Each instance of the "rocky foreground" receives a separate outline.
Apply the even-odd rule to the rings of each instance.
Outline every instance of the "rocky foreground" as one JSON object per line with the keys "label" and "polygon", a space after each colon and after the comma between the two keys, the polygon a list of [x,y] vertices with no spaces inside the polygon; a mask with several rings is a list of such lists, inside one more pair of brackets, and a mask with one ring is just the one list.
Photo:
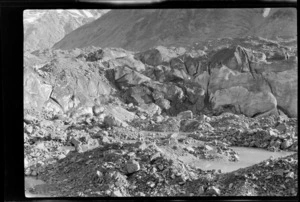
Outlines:
{"label": "rocky foreground", "polygon": [[[98,48],[76,49],[68,51],[55,50],[37,51],[33,54],[25,53],[24,60],[24,132],[25,176],[36,176],[46,182],[26,191],[47,196],[238,196],[295,196],[298,192],[298,179],[297,72],[297,48],[294,41],[285,41],[277,42],[248,37],[241,39],[225,39],[207,42],[201,49],[172,48],[158,47],[145,52],[136,53],[114,48],[102,49]],[[204,170],[196,166],[204,160],[209,161],[240,162],[240,155],[231,146],[255,148],[273,152],[288,151],[296,153],[277,159],[271,158],[257,164],[231,172],[224,172],[220,169]]]}
{"label": "rocky foreground", "polygon": [[[298,143],[295,131],[296,120],[270,117],[256,119],[248,118],[227,113],[216,117],[209,117],[205,116],[199,121],[200,125],[189,132],[163,132],[143,131],[138,128],[128,127],[129,128],[107,126],[105,123],[94,117],[73,123],[68,117],[51,120],[43,120],[34,122],[33,116],[26,115],[25,134],[25,174],[38,177],[47,183],[46,185],[38,185],[30,192],[47,196],[211,196],[215,195],[230,196],[295,196],[298,191],[298,153],[279,159],[269,159],[253,166],[226,173],[222,173],[222,167],[218,170],[202,170],[195,167],[191,161],[196,161],[200,159],[234,161],[239,161],[239,155],[230,148],[230,146],[238,146],[258,148],[262,148],[273,151],[284,150],[297,152]],[[180,129],[179,122],[181,118],[171,118],[159,116],[162,122],[151,119],[147,120],[148,124],[154,123],[168,128],[167,120],[174,119],[179,121],[172,126]]]}

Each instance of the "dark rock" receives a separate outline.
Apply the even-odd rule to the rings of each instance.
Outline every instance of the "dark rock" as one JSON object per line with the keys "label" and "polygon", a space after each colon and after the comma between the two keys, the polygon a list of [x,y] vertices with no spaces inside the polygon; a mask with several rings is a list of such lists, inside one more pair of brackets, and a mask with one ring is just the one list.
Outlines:
{"label": "dark rock", "polygon": [[123,67],[119,67],[114,70],[115,72],[115,81],[120,88],[123,87],[129,87],[142,84],[143,83],[151,81],[151,79],[142,74],[127,66],[121,66]]}
{"label": "dark rock", "polygon": [[281,123],[275,128],[282,133],[285,133],[287,129],[285,124],[283,123]]}
{"label": "dark rock", "polygon": [[157,128],[158,131],[165,132],[179,132],[180,125],[179,121],[175,118],[170,118],[160,124]]}
{"label": "dark rock", "polygon": [[149,88],[145,86],[137,85],[138,86],[131,87],[128,89],[124,95],[125,98],[127,102],[132,103],[133,103],[136,105],[138,105],[149,104],[153,102],[153,98],[152,98],[150,89]]}
{"label": "dark rock", "polygon": [[170,109],[171,107],[170,101],[166,99],[160,98],[161,99],[157,99],[155,102],[161,109],[166,110]]}
{"label": "dark rock", "polygon": [[201,122],[198,121],[193,119],[188,119],[190,120],[182,120],[180,123],[180,131],[187,132],[191,132],[196,130],[201,126]]}
{"label": "dark rock", "polygon": [[157,105],[153,103],[149,104],[142,104],[140,107],[142,110],[144,112],[151,117],[156,114],[156,115],[160,115],[161,111],[161,108]]}
{"label": "dark rock", "polygon": [[193,119],[193,112],[189,110],[188,111],[184,111],[179,113],[177,116],[177,118],[182,119]]}
{"label": "dark rock", "polygon": [[127,127],[128,125],[127,123],[111,115],[107,115],[109,116],[105,116],[103,123],[108,127],[115,127],[113,126],[120,127]]}
{"label": "dark rock", "polygon": [[182,58],[173,58],[172,60],[171,58],[170,64],[171,70],[168,77],[170,81],[183,80],[190,80],[191,78],[191,77],[188,73],[183,60]]}
{"label": "dark rock", "polygon": [[162,56],[160,52],[156,49],[152,49],[136,54],[136,58],[138,58],[140,60],[145,64],[153,66],[156,66],[162,63]]}
{"label": "dark rock", "polygon": [[104,57],[103,56],[104,53],[102,49],[100,49],[96,51],[90,53],[85,57],[86,61],[93,62],[100,60]]}

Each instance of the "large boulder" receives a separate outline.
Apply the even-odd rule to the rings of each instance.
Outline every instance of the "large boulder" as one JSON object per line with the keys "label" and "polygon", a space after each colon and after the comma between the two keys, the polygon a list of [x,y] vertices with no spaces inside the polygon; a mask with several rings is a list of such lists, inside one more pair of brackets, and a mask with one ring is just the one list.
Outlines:
{"label": "large boulder", "polygon": [[233,47],[224,48],[218,51],[210,58],[208,66],[209,66],[209,71],[213,71],[211,70],[215,68],[220,68],[223,66],[225,66],[232,70],[239,72],[248,72],[251,70],[249,65],[249,53],[250,51],[240,46],[231,46]]}
{"label": "large boulder", "polygon": [[174,58],[170,60],[170,64],[171,70],[169,74],[169,80],[173,81],[180,80],[190,80],[191,78],[191,76],[189,75],[184,63],[184,61],[182,57],[177,57],[179,58]]}
{"label": "large boulder", "polygon": [[277,107],[277,103],[276,99],[271,92],[271,90],[268,84],[262,76],[258,75],[254,78],[251,73],[247,72],[243,73],[230,69],[224,65],[219,69],[212,69],[208,90],[210,101],[214,109],[220,113],[224,111],[225,107],[228,111],[228,108],[235,113],[241,113],[246,115],[250,117],[264,113],[272,110]]}
{"label": "large boulder", "polygon": [[135,70],[136,71],[141,72],[145,71],[145,66],[141,61],[137,60],[135,60],[133,55],[127,55],[129,56],[121,57],[120,59],[120,57],[113,59],[112,59],[107,62],[110,69],[111,68],[116,68],[124,66],[127,66]]}
{"label": "large boulder", "polygon": [[136,54],[135,57],[141,61],[145,64],[152,66],[156,66],[162,63],[162,56],[159,50],[155,49],[149,49],[151,50],[147,50],[143,52],[141,52]]}
{"label": "large boulder", "polygon": [[277,74],[273,72],[270,73],[264,72],[263,75],[269,83],[272,89],[272,92],[275,97],[276,98],[278,107],[284,111],[288,116],[293,117],[297,117],[297,113],[298,93],[298,77],[297,72],[294,68],[294,70],[290,70],[277,73]]}
{"label": "large boulder", "polygon": [[114,72],[115,81],[121,88],[124,87],[128,87],[132,86],[139,85],[145,82],[151,81],[151,79],[129,67],[130,66],[123,66],[115,69]]}
{"label": "large boulder", "polygon": [[50,98],[54,101],[61,107],[64,112],[70,111],[82,106],[92,103],[94,99],[100,96],[105,95],[109,95],[112,90],[108,82],[104,76],[99,74],[97,69],[93,69],[88,66],[85,62],[79,60],[75,60],[70,58],[56,58],[49,63],[38,69],[37,71],[47,82],[53,86],[53,89]]}
{"label": "large boulder", "polygon": [[185,67],[187,71],[190,76],[195,76],[201,68],[201,65],[200,58],[191,57],[190,55],[189,55],[185,57],[184,60]]}
{"label": "large boulder", "polygon": [[104,112],[107,116],[111,117],[115,117],[112,119],[117,120],[119,120],[124,122],[128,122],[132,121],[135,117],[135,114],[132,112],[127,111],[127,110],[120,106],[110,105],[105,105],[104,108]]}
{"label": "large boulder", "polygon": [[262,114],[277,108],[277,102],[275,98],[272,93],[268,92],[256,92],[258,93],[248,91],[246,88],[237,86],[236,87],[226,88],[228,89],[220,90],[216,91],[214,95],[212,96],[211,101],[213,104],[213,109],[219,113],[224,112],[231,107],[230,111],[237,113],[241,113],[247,116],[251,117]]}
{"label": "large boulder", "polygon": [[197,130],[201,126],[201,122],[198,121],[194,119],[188,119],[186,120],[182,120],[180,123],[180,131],[185,132],[192,132]]}
{"label": "large boulder", "polygon": [[128,90],[127,89],[124,95],[126,102],[130,103],[134,103],[135,105],[139,105],[152,103],[153,99],[152,100],[151,92],[148,87],[139,85],[137,86],[130,87]]}
{"label": "large boulder", "polygon": [[103,56],[104,53],[102,49],[98,49],[98,50],[88,53],[85,57],[86,61],[93,62],[100,60],[104,57]]}
{"label": "large boulder", "polygon": [[133,55],[133,53],[129,51],[125,50],[121,48],[104,48],[103,51],[104,52],[103,55],[102,61],[107,62],[105,61],[113,60],[113,59],[126,57],[130,55]]}
{"label": "large boulder", "polygon": [[186,49],[182,47],[172,47],[168,48],[163,46],[160,46],[156,47],[156,51],[157,50],[160,52],[162,59],[163,62],[168,62],[173,58],[175,58],[179,56],[184,54],[186,51]]}
{"label": "large boulder", "polygon": [[161,108],[157,105],[153,103],[149,103],[151,104],[142,104],[140,107],[140,111],[146,112],[150,117],[151,117],[156,114],[156,115],[160,115],[161,113]]}
{"label": "large boulder", "polygon": [[153,80],[159,81],[160,82],[164,82],[168,80],[170,72],[171,72],[171,68],[169,66],[161,65],[157,65],[159,66],[151,67],[147,67],[146,71],[143,73],[147,76]]}
{"label": "large boulder", "polygon": [[49,98],[52,91],[52,86],[44,82],[47,82],[43,79],[36,73],[30,68],[25,68],[24,71],[24,108],[31,108],[42,109],[45,103]]}

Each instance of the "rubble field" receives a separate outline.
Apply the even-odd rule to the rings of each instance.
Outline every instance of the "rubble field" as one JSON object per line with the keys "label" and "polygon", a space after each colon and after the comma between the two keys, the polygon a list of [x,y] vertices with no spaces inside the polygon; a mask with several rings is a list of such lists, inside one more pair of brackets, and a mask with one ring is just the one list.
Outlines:
{"label": "rubble field", "polygon": [[275,42],[257,37],[236,38],[227,38],[204,42],[197,47],[158,47],[141,52],[133,52],[118,48],[105,48],[93,47],[69,50],[41,50],[24,54],[24,152],[25,192],[28,197],[92,197],[167,196],[296,196],[298,192],[298,142],[297,95],[298,88],[297,65],[297,49],[295,40]]}
{"label": "rubble field", "polygon": [[[298,145],[295,127],[296,119],[270,117],[257,119],[226,113],[219,116],[210,117],[204,115],[200,125],[189,132],[176,132],[146,131],[131,127],[108,127],[99,125],[97,121],[86,121],[71,123],[68,118],[60,118],[54,121],[47,120],[35,121],[34,115],[25,115],[25,172],[26,176],[43,180],[44,184],[28,187],[27,192],[36,196],[84,196],[88,197],[113,196],[248,196],[293,196],[297,194],[298,188],[298,157],[297,153]],[[240,160],[239,153],[234,150],[232,146],[259,148],[276,153],[290,151],[283,158],[269,158],[254,165],[229,172],[223,172],[222,168],[209,170],[199,168],[194,164],[206,162],[231,162],[236,165]],[[279,129],[283,127],[290,132],[283,134]],[[167,124],[167,120],[158,124],[162,125]],[[260,129],[267,125],[267,129]]]}

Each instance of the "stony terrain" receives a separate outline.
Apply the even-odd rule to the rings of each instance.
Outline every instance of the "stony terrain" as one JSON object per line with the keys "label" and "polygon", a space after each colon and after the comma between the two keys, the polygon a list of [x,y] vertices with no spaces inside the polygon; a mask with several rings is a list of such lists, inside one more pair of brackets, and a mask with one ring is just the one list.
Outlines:
{"label": "stony terrain", "polygon": [[[190,48],[161,46],[141,52],[133,52],[118,48],[106,48],[92,47],[68,50],[47,50],[24,54],[24,133],[25,175],[37,177],[47,183],[34,186],[26,186],[28,193],[46,196],[217,196],[294,196],[298,194],[298,175],[297,68],[297,50],[296,41],[290,40],[273,41],[255,37],[227,38],[209,41]],[[236,146],[246,148],[254,148],[276,153],[290,152],[280,158],[270,158],[256,164],[228,172],[222,171],[222,166],[218,169],[207,169],[199,168],[203,162],[222,162],[238,164],[242,155],[234,150]]]}

